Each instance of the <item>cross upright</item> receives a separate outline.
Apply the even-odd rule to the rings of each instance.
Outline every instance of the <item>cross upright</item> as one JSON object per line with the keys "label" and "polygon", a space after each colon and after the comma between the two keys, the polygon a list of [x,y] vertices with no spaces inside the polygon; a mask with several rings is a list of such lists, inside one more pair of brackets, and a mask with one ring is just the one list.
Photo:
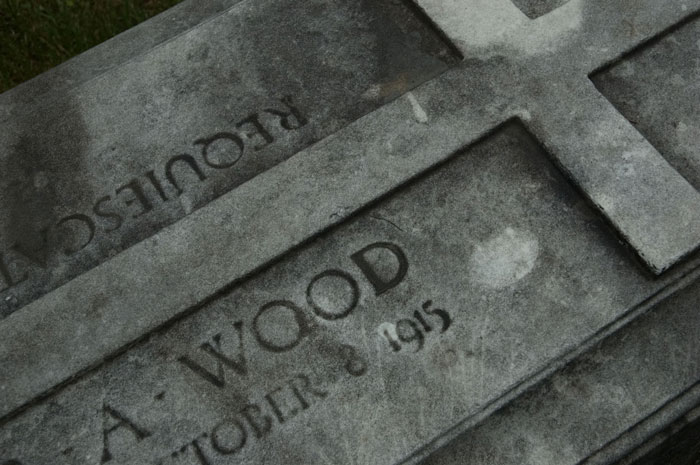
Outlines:
{"label": "cross upright", "polygon": [[[588,76],[637,44],[638,38],[617,10],[634,7],[623,2],[608,2],[592,0],[571,0],[539,18],[531,19],[511,0],[415,0],[420,7],[456,46],[465,59],[460,72],[470,76],[463,76],[464,105],[474,105],[484,87],[498,94],[502,117],[518,117],[542,143],[561,169],[607,219],[655,274],[662,273],[700,245],[700,195],[616,109],[595,88]],[[501,82],[480,83],[478,88],[472,87],[478,74],[501,77]],[[593,19],[586,14],[593,9],[612,11],[610,17],[598,16]],[[449,79],[442,79],[443,92],[457,98],[447,86]],[[675,1],[678,13],[687,12],[685,3]],[[646,1],[648,12],[656,11],[652,2]],[[668,27],[675,22],[669,17]],[[484,100],[486,106],[496,105]]]}

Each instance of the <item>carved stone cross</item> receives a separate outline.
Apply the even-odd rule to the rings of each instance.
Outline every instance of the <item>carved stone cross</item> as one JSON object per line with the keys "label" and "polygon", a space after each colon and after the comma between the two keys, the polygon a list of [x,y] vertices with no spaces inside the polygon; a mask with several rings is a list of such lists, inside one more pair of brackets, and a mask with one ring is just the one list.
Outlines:
{"label": "carved stone cross", "polygon": [[[624,32],[615,24],[596,24],[585,21],[588,8],[605,8],[601,1],[572,0],[549,14],[536,19],[530,19],[510,0],[416,0],[422,9],[452,41],[466,59],[461,73],[475,73],[473,64],[478,62],[478,71],[502,76],[502,82],[492,84],[509,107],[502,116],[520,118],[543,144],[562,170],[604,215],[654,273],[661,273],[700,246],[700,195],[614,107],[595,88],[587,76],[616,56],[614,42],[624,46]],[[589,28],[598,28],[594,43],[581,32]],[[473,94],[467,86],[464,105],[473,105]]]}

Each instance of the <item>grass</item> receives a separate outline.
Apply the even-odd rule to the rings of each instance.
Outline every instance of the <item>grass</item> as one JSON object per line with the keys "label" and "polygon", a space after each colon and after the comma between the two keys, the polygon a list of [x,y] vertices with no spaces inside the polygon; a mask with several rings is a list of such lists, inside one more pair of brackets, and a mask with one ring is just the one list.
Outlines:
{"label": "grass", "polygon": [[7,90],[118,34],[123,31],[176,4],[182,0],[0,0],[0,92]]}

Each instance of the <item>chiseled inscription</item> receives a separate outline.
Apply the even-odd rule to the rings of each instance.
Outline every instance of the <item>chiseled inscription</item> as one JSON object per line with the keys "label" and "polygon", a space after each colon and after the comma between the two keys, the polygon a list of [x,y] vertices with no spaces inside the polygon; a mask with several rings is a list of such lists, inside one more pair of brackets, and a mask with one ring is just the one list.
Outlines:
{"label": "chiseled inscription", "polygon": [[[319,323],[338,324],[354,314],[361,297],[361,285],[354,276],[362,276],[373,292],[373,299],[383,299],[404,280],[410,268],[408,255],[400,245],[386,241],[373,242],[348,256],[360,274],[353,275],[348,270],[330,268],[312,276],[305,289],[306,301],[304,307],[284,298],[263,303],[249,320],[239,319],[230,322],[230,339],[219,332],[176,358],[173,362],[187,368],[181,372],[192,382],[213,388],[225,395],[234,379],[246,381],[257,368],[249,363],[250,350],[264,351],[272,355],[293,352],[303,341],[322,329]],[[328,399],[333,391],[333,384],[364,376],[369,368],[369,354],[365,354],[362,348],[349,344],[338,344],[335,348],[340,373],[346,374],[324,385],[310,373],[294,372],[271,387],[246,400],[245,404],[194,437],[182,438],[182,444],[164,456],[153,457],[149,463],[156,465],[192,464],[197,465],[211,465],[239,453],[255,442],[263,441],[278,428],[290,423],[301,413]],[[126,406],[105,402],[99,409],[101,452],[98,462],[102,465],[119,459],[124,450],[155,438],[154,430],[140,418],[128,415]],[[378,339],[386,338],[388,349],[399,353],[405,345],[416,344],[416,351],[422,349],[427,335],[439,335],[450,329],[453,317],[448,311],[434,307],[432,300],[426,300],[421,308],[413,312],[411,317],[398,320],[396,324],[384,323],[376,333]],[[340,294],[342,304],[328,303],[318,291],[328,286]],[[377,256],[398,264],[389,275],[377,260]],[[283,320],[288,327],[282,336],[275,328],[275,321]],[[76,454],[76,446],[69,446],[55,456]],[[169,396],[167,390],[155,395],[155,406]],[[1,465],[30,465],[21,459],[14,458]],[[113,439],[119,436],[118,446]]]}
{"label": "chiseled inscription", "polygon": [[[236,418],[214,425],[212,429],[190,440],[168,456],[160,459],[155,463],[162,465],[172,463],[184,454],[189,454],[197,459],[197,464],[210,465],[211,456],[219,457],[233,455],[241,451],[251,439],[262,440],[272,429],[274,425],[281,425],[328,396],[328,389],[314,385],[306,374],[298,374],[273,390],[264,394],[258,402],[250,403],[240,410]],[[273,353],[280,353],[294,350],[316,327],[313,318],[331,322],[351,317],[360,299],[360,286],[350,273],[339,269],[328,269],[313,277],[306,289],[307,309],[303,308],[288,300],[279,300],[263,303],[251,322],[250,332],[260,349]],[[211,341],[202,343],[198,349],[201,358],[208,359],[213,370],[204,366],[189,355],[183,355],[177,360],[202,380],[220,389],[225,389],[227,372],[231,375],[246,377],[249,370],[245,353],[244,338],[245,322],[240,320],[233,323],[237,341],[231,345],[237,349],[235,354],[222,352],[221,334],[216,334]],[[400,284],[406,275],[409,267],[408,258],[399,245],[388,242],[376,242],[353,254],[351,258],[371,285],[378,297]],[[350,345],[340,345],[339,352],[343,368],[350,377],[360,377],[367,373],[368,359],[357,347]],[[332,280],[343,284],[346,294],[345,305],[337,308],[331,308],[315,298],[315,287],[324,280]],[[282,341],[266,335],[266,318],[272,313],[281,311],[289,314],[288,322],[294,326],[292,338]],[[393,276],[386,277],[379,273],[366,257],[367,253],[381,251],[393,255],[399,264]],[[395,327],[399,338],[404,344],[420,338],[422,347],[422,331],[430,332],[432,328],[421,314],[422,330],[417,328],[410,335],[403,329],[402,322],[409,321],[413,330],[413,320],[400,320]],[[423,309],[426,315],[436,315],[442,324],[443,331],[449,328],[451,317],[445,310],[427,311],[432,302],[427,301]]]}
{"label": "chiseled inscription", "polygon": [[[222,457],[233,456],[241,451],[252,440],[263,440],[276,427],[280,426],[291,420],[301,412],[310,408],[313,404],[322,401],[330,394],[322,387],[314,386],[307,375],[299,374],[287,380],[279,386],[261,396],[260,400],[254,400],[238,411],[236,416],[216,424],[211,429],[190,440],[167,456],[156,460],[155,464],[162,465],[170,463],[188,463],[210,465],[213,457]],[[353,349],[347,348],[349,354],[354,354]],[[366,363],[358,359],[357,364]],[[357,376],[363,374],[358,372]]]}
{"label": "chiseled inscription", "polygon": [[275,133],[281,131],[295,131],[307,125],[309,120],[306,114],[294,104],[292,97],[286,96],[279,100],[279,106],[275,108],[266,108],[251,114],[234,124],[230,131],[216,133],[194,140],[192,145],[199,154],[198,158],[188,153],[173,154],[162,166],[156,167],[116,187],[112,193],[105,195],[94,201],[91,211],[77,212],[64,216],[54,223],[36,232],[37,241],[29,241],[25,238],[19,238],[5,250],[0,250],[0,293],[4,293],[19,284],[32,278],[34,271],[49,269],[51,257],[74,257],[81,253],[100,236],[114,234],[127,224],[154,212],[159,204],[175,200],[185,192],[186,182],[207,182],[207,170],[225,170],[233,168],[247,151],[260,151],[276,141]]}
{"label": "chiseled inscription", "polygon": [[433,332],[434,328],[433,324],[427,321],[426,316],[434,316],[438,318],[441,326],[438,331],[442,333],[448,330],[452,323],[452,319],[448,312],[442,309],[436,308],[432,308],[433,302],[429,300],[422,305],[422,310],[415,310],[413,313],[413,318],[404,318],[393,324],[388,324],[383,327],[381,333],[386,339],[393,351],[398,352],[402,350],[405,345],[414,344],[416,353],[424,348],[426,336]]}
{"label": "chiseled inscription", "polygon": [[352,218],[165,327],[154,332],[118,356],[18,414],[0,427],[0,463],[13,460],[25,465],[95,464],[212,465],[239,463],[398,463],[457,424],[464,424],[554,360],[618,318],[664,283],[652,282],[639,273],[600,220],[547,159],[545,153],[521,126],[512,124]]}

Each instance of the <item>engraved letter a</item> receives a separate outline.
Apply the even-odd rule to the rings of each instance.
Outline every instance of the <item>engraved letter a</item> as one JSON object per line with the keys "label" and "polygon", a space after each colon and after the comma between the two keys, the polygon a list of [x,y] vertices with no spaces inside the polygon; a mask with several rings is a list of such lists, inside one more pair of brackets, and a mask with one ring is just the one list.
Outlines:
{"label": "engraved letter a", "polygon": [[[109,439],[110,435],[119,429],[124,428],[132,433],[138,442],[146,438],[150,437],[152,433],[138,426],[121,413],[104,403],[102,410],[103,420],[103,451],[101,460],[101,464],[111,461],[113,457],[110,450]],[[114,420],[118,421],[112,425],[109,425],[110,421],[114,423]]]}
{"label": "engraved letter a", "polygon": [[217,360],[217,370],[216,374],[206,369],[193,360],[186,356],[179,357],[178,361],[190,369],[196,374],[219,388],[224,388],[226,384],[224,368],[224,365],[228,367],[240,375],[247,376],[247,365],[243,347],[243,322],[239,321],[233,324],[238,334],[239,346],[239,355],[234,359],[230,358],[222,353],[221,346],[221,334],[216,334],[213,338],[214,346],[207,342],[202,344],[199,348]]}

